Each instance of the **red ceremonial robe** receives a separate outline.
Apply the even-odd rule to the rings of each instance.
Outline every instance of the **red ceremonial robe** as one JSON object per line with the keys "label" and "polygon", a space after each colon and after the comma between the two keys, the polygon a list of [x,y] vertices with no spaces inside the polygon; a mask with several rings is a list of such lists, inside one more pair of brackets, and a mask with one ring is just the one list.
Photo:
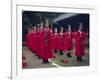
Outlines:
{"label": "red ceremonial robe", "polygon": [[54,41],[53,32],[54,31],[50,30],[50,47],[53,51],[54,47]]}
{"label": "red ceremonial robe", "polygon": [[53,36],[53,46],[54,50],[58,50],[58,33],[54,33]]}
{"label": "red ceremonial robe", "polygon": [[44,42],[43,40],[44,44],[44,50],[43,59],[48,59],[53,57],[52,48],[52,37],[51,36],[52,34],[49,28],[48,27],[45,31],[45,33],[43,37],[44,37]]}
{"label": "red ceremonial robe", "polygon": [[75,53],[77,57],[80,57],[85,55],[85,41],[87,37],[87,33],[83,32],[80,33],[79,30],[78,33],[77,31],[75,35],[76,45],[76,53]]}
{"label": "red ceremonial robe", "polygon": [[32,34],[32,51],[34,51],[35,53],[36,49],[36,32],[33,31]]}
{"label": "red ceremonial robe", "polygon": [[30,49],[32,49],[32,44],[31,46],[32,40],[32,32],[28,32],[26,36],[26,46]]}
{"label": "red ceremonial robe", "polygon": [[39,47],[40,46],[39,41],[40,31],[36,31],[36,42],[35,40],[36,44],[35,53],[38,57],[40,52]]}
{"label": "red ceremonial robe", "polygon": [[28,65],[26,59],[26,58],[23,54],[22,57],[22,68],[26,68]]}
{"label": "red ceremonial robe", "polygon": [[37,42],[38,46],[38,56],[42,58],[43,58],[45,51],[44,52],[45,48],[44,49],[45,41],[44,39],[45,33],[44,29],[43,31],[42,29],[39,33],[38,40],[38,44]]}
{"label": "red ceremonial robe", "polygon": [[65,49],[69,51],[73,49],[73,42],[74,34],[71,32],[66,32],[65,35]]}
{"label": "red ceremonial robe", "polygon": [[58,42],[59,40],[58,45],[58,49],[62,51],[66,50],[65,49],[65,42],[64,33],[62,33],[60,32],[58,36]]}

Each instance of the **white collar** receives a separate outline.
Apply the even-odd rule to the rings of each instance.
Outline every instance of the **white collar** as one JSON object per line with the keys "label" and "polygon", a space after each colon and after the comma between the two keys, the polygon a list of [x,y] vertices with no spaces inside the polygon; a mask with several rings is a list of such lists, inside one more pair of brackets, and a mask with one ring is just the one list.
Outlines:
{"label": "white collar", "polygon": [[82,33],[81,29],[80,31],[79,29],[80,35]]}

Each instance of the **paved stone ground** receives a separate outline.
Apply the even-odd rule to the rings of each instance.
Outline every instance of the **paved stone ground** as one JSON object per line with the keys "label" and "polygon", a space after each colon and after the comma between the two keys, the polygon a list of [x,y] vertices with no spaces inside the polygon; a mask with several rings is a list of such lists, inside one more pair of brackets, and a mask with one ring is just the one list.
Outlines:
{"label": "paved stone ground", "polygon": [[[81,66],[88,66],[89,64],[89,53],[88,49],[85,49],[85,51],[86,55],[83,57],[84,61],[82,62],[77,62],[76,59],[75,54],[74,56],[75,50],[74,48],[72,56],[73,57],[69,58],[67,57],[65,52],[63,55],[59,55],[59,51],[58,53],[54,53],[55,56],[56,54],[56,58],[50,60],[50,63],[46,64],[44,64],[42,63],[42,59],[38,59],[37,56],[34,55],[27,47],[23,47],[22,50],[22,51],[26,58],[28,65],[29,66],[25,69],[39,68],[51,68],[60,66],[63,67],[68,67]],[[64,59],[68,60],[68,63],[64,63],[60,60]]]}

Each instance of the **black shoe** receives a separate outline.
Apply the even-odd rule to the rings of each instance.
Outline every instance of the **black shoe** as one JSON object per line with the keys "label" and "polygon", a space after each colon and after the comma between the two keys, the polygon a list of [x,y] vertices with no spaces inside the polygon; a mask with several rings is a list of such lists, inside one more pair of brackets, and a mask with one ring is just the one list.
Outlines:
{"label": "black shoe", "polygon": [[38,59],[41,59],[41,57],[38,57]]}
{"label": "black shoe", "polygon": [[77,62],[81,61],[80,60],[78,56],[77,58]]}
{"label": "black shoe", "polygon": [[44,64],[49,63],[48,59],[46,60],[47,59],[43,59],[43,63],[46,63]]}
{"label": "black shoe", "polygon": [[43,58],[43,63],[47,63],[46,62]]}
{"label": "black shoe", "polygon": [[84,61],[83,60],[81,57],[77,57],[77,61],[80,62]]}
{"label": "black shoe", "polygon": [[67,57],[72,57],[69,52],[68,54],[67,52]]}
{"label": "black shoe", "polygon": [[49,63],[48,59],[47,61],[46,59],[46,63]]}
{"label": "black shoe", "polygon": [[64,52],[60,51],[60,55],[63,55],[63,53]]}
{"label": "black shoe", "polygon": [[35,53],[35,51],[32,51],[32,53]]}
{"label": "black shoe", "polygon": [[55,53],[57,53],[57,50],[54,50]]}
{"label": "black shoe", "polygon": [[80,57],[79,60],[82,61],[84,60]]}

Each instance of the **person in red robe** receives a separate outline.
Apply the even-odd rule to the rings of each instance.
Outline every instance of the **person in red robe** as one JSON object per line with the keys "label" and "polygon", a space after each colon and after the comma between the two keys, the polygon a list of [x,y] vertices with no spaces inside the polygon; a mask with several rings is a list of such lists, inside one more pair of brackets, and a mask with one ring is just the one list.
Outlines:
{"label": "person in red robe", "polygon": [[54,48],[54,34],[52,28],[53,27],[49,28],[50,32],[50,41],[49,39],[51,46],[50,44],[50,48],[52,49],[53,52]]}
{"label": "person in red robe", "polygon": [[49,20],[47,18],[45,21],[44,35],[43,38],[44,36],[43,44],[44,42],[44,52],[42,56],[43,60],[43,63],[49,63],[49,59],[53,57],[52,46],[52,41],[51,37],[52,33],[50,30],[49,25]]}
{"label": "person in red robe", "polygon": [[82,31],[82,27],[83,27],[82,23],[79,23],[79,29],[75,34],[76,46],[76,50],[75,54],[77,58],[77,61],[83,61],[82,56],[86,55],[85,54],[85,42],[87,38],[87,33],[83,32]]}
{"label": "person in red robe", "polygon": [[32,46],[32,52],[35,53],[36,49],[36,27],[34,25],[32,32],[32,38],[31,36],[32,40],[32,44],[31,42]]}
{"label": "person in red robe", "polygon": [[32,38],[32,31],[30,27],[28,30],[28,32],[25,37],[26,37],[26,45],[31,51],[32,49],[32,45],[31,44],[32,40],[31,36]]}
{"label": "person in red robe", "polygon": [[64,32],[63,28],[62,26],[58,36],[58,39],[59,43],[58,41],[58,46],[60,53],[60,55],[63,55],[63,51],[65,50],[65,45]]}
{"label": "person in red robe", "polygon": [[54,44],[53,42],[54,48],[54,52],[57,53],[58,47],[58,35],[57,28],[55,28],[53,36],[54,38]]}
{"label": "person in red robe", "polygon": [[36,51],[35,49],[35,55],[38,56],[39,56],[39,51],[40,53],[39,46],[40,46],[39,43],[39,38],[40,32],[40,28],[41,27],[37,26],[36,31],[36,49],[35,47]]}
{"label": "person in red robe", "polygon": [[38,50],[39,50],[38,54],[38,58],[42,58],[43,60],[44,52],[44,46],[45,44],[44,39],[45,33],[44,28],[44,24],[41,20],[40,27],[38,38],[38,44],[37,42],[38,46]]}
{"label": "person in red robe", "polygon": [[27,63],[25,55],[22,53],[22,68],[27,68],[28,67],[28,63]]}
{"label": "person in red robe", "polygon": [[73,48],[73,42],[74,34],[71,30],[71,26],[72,25],[68,24],[68,32],[65,33],[65,48],[67,51],[67,56],[70,57],[71,57],[71,55]]}

